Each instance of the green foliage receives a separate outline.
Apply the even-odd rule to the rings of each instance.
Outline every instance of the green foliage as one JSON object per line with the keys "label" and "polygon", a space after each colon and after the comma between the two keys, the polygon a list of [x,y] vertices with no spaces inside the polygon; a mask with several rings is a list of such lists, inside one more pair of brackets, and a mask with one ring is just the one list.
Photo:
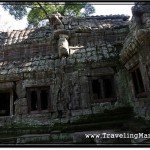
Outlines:
{"label": "green foliage", "polygon": [[[10,15],[14,16],[16,20],[20,20],[21,19],[25,16],[27,16],[28,21],[29,25],[37,26],[46,19],[50,20],[49,19],[50,14],[58,12],[62,15],[79,16],[88,16],[95,12],[95,11],[94,7],[86,2],[48,2],[3,2],[2,5],[4,9],[10,13]],[[81,10],[85,10],[84,11],[82,14]]]}

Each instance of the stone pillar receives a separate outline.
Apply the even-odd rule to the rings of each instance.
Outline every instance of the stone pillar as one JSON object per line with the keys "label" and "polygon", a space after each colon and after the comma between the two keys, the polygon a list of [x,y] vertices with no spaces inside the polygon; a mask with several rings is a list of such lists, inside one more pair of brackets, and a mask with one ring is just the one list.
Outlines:
{"label": "stone pillar", "polygon": [[24,85],[23,81],[19,81],[17,82],[16,83],[16,91],[18,98],[23,98],[27,96],[25,96],[26,94],[26,89]]}
{"label": "stone pillar", "polygon": [[28,112],[27,102],[27,98],[21,98],[15,101],[15,115],[23,114],[27,114]]}
{"label": "stone pillar", "polygon": [[90,89],[88,81],[88,77],[84,76],[80,77],[81,92],[81,107],[82,109],[90,107],[90,98],[89,91]]}
{"label": "stone pillar", "polygon": [[13,94],[13,90],[11,88],[10,93],[10,116],[14,115],[13,114],[13,107],[14,103],[13,105],[13,99],[14,95]]}

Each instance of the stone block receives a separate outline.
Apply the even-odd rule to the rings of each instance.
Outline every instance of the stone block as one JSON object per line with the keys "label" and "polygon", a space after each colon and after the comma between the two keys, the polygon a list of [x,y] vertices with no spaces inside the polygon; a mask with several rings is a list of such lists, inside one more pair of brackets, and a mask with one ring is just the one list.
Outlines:
{"label": "stone block", "polygon": [[82,60],[81,58],[77,58],[76,61],[77,62],[79,63],[83,61]]}
{"label": "stone block", "polygon": [[89,93],[81,93],[81,100],[80,104],[81,102],[81,107],[84,108],[86,108],[90,106],[90,97]]}
{"label": "stone block", "polygon": [[51,118],[53,119],[58,117],[58,112],[51,112]]}
{"label": "stone block", "polygon": [[27,100],[26,98],[20,98],[22,99],[18,99],[14,102],[15,106],[15,113],[18,114],[27,114],[28,113]]}
{"label": "stone block", "polygon": [[80,51],[81,53],[85,53],[87,51],[85,49],[81,49]]}
{"label": "stone block", "polygon": [[[86,76],[82,76],[81,78],[80,76],[80,81],[81,85],[87,82],[88,82],[88,77]],[[87,70],[83,71],[86,72],[86,71]],[[89,71],[90,71],[90,70],[89,69]]]}
{"label": "stone block", "polygon": [[28,107],[26,106],[21,106],[21,108],[20,113],[23,114],[27,114],[28,112]]}
{"label": "stone block", "polygon": [[38,143],[39,141],[39,143],[43,141],[49,141],[50,137],[50,134],[31,134],[27,135],[19,136],[17,139],[17,144],[24,144],[27,143],[25,144],[30,143],[32,142],[33,143]]}
{"label": "stone block", "polygon": [[147,20],[145,24],[146,29],[147,28],[150,27],[150,20]]}
{"label": "stone block", "polygon": [[53,119],[52,121],[55,125],[55,123],[60,123],[61,122],[60,119],[56,118],[57,119]]}
{"label": "stone block", "polygon": [[92,110],[90,109],[83,109],[82,111],[82,115],[87,115],[92,114]]}
{"label": "stone block", "polygon": [[[39,69],[38,66],[33,66],[31,70],[31,72],[36,71]],[[21,70],[21,72],[22,72],[22,71]]]}
{"label": "stone block", "polygon": [[70,118],[70,123],[73,123],[79,120],[80,118],[80,116],[74,116]]}
{"label": "stone block", "polygon": [[68,59],[67,60],[67,64],[71,64],[75,63],[75,59],[74,58],[70,58]]}
{"label": "stone block", "polygon": [[105,74],[103,75],[110,74],[114,74],[114,72],[113,68],[109,67],[101,67],[103,68],[99,68],[93,69],[91,70],[92,76],[97,75],[102,75]]}
{"label": "stone block", "polygon": [[91,52],[87,52],[87,57],[90,57],[92,53]]}
{"label": "stone block", "polygon": [[69,73],[73,72],[73,66],[66,66],[65,69],[65,73]]}
{"label": "stone block", "polygon": [[22,65],[26,67],[31,66],[32,62],[27,62]]}
{"label": "stone block", "polygon": [[150,13],[144,13],[142,17],[142,21],[144,24],[147,20],[148,19],[150,18]]}
{"label": "stone block", "polygon": [[27,106],[27,98],[22,98],[20,99],[19,99],[21,106]]}
{"label": "stone block", "polygon": [[2,70],[0,73],[0,74],[4,75],[8,73],[8,70]]}
{"label": "stone block", "polygon": [[93,114],[102,113],[104,110],[102,106],[98,105],[97,106],[93,106],[92,109]]}
{"label": "stone block", "polygon": [[61,66],[60,65],[60,59],[56,59],[55,62],[55,67]]}
{"label": "stone block", "polygon": [[50,79],[43,79],[35,80],[37,79],[34,79],[30,80],[23,80],[22,82],[22,86],[23,88],[35,86],[49,86],[50,84]]}
{"label": "stone block", "polygon": [[15,115],[21,114],[21,108],[19,104],[20,103],[16,103],[15,101]]}
{"label": "stone block", "polygon": [[99,105],[105,109],[111,109],[112,107],[111,102],[105,102],[103,103],[102,103]]}
{"label": "stone block", "polygon": [[17,83],[16,81],[16,93],[19,99],[20,98],[24,98],[26,95],[26,90],[24,86],[23,87],[23,82],[22,81],[18,81]]}
{"label": "stone block", "polygon": [[10,69],[9,69],[7,73],[10,74],[21,72],[22,69],[20,68],[16,68],[18,67]]}
{"label": "stone block", "polygon": [[[80,78],[84,76],[89,76],[90,75],[90,69],[87,68],[87,69],[84,69],[79,71],[79,76],[80,76]],[[88,81],[88,78],[86,78],[86,81]],[[81,84],[83,84],[81,83]],[[81,79],[82,80],[82,79]],[[81,81],[80,81],[81,82]]]}
{"label": "stone block", "polygon": [[64,25],[64,27],[67,31],[68,29],[68,25]]}
{"label": "stone block", "polygon": [[92,49],[93,48],[89,47],[85,50],[88,52],[92,51]]}
{"label": "stone block", "polygon": [[32,77],[32,73],[28,72],[29,73],[23,73],[24,75],[24,79],[31,79]]}
{"label": "stone block", "polygon": [[90,61],[91,60],[95,62],[97,61],[97,56],[96,55],[92,55],[94,56],[90,57]]}
{"label": "stone block", "polygon": [[33,61],[32,64],[32,66],[38,66],[39,65],[39,61]]}
{"label": "stone block", "polygon": [[90,88],[88,82],[84,82],[86,83],[82,83],[81,86],[81,93],[89,93],[90,89],[88,88]]}
{"label": "stone block", "polygon": [[62,20],[63,24],[67,25],[65,24],[67,24],[68,27],[69,19],[66,17],[65,16]]}
{"label": "stone block", "polygon": [[68,123],[69,122],[69,118],[62,118],[60,119],[61,123]]}
{"label": "stone block", "polygon": [[12,82],[7,82],[5,83],[0,83],[0,90],[13,89],[14,85],[14,83]]}
{"label": "stone block", "polygon": [[71,116],[74,116],[72,117],[77,116],[83,115],[82,114],[82,110],[71,110]]}
{"label": "stone block", "polygon": [[81,57],[81,54],[77,54],[76,57],[78,59],[82,58]]}
{"label": "stone block", "polygon": [[53,69],[54,67],[54,60],[46,60],[46,64],[49,68]]}

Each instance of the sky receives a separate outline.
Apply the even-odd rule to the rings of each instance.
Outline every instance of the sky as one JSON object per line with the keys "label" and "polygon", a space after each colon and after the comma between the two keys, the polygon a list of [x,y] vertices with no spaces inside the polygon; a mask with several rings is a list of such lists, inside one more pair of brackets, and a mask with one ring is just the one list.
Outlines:
{"label": "sky", "polygon": [[[130,17],[132,16],[131,9],[131,8],[134,4],[133,2],[129,3],[129,2],[124,3],[122,2],[118,3],[120,2],[114,3],[116,2],[112,2],[108,4],[109,3],[102,3],[101,1],[101,4],[97,2],[94,2],[92,3],[95,8],[95,13],[91,15],[109,15],[113,14],[111,15],[120,14],[129,15]],[[9,13],[3,10],[2,6],[0,4],[0,31],[5,31],[18,30],[25,29],[27,26],[27,18],[25,17],[21,20],[15,20],[13,16],[9,15]]]}

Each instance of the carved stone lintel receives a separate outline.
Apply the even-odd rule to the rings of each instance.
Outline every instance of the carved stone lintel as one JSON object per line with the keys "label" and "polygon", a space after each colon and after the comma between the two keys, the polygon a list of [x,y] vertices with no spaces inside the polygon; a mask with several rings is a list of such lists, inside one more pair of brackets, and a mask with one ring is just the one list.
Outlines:
{"label": "carved stone lintel", "polygon": [[4,83],[1,83],[0,86],[0,90],[12,89],[14,87],[14,83],[12,82],[8,82]]}

